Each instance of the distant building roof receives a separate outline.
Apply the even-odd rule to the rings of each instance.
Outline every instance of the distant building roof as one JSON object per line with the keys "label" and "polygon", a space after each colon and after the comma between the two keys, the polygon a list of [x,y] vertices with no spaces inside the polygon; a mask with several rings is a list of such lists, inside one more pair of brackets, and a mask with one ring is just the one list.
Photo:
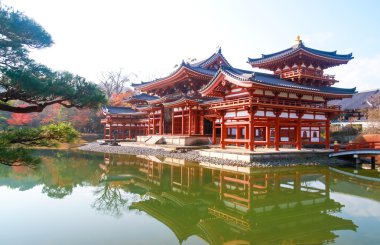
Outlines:
{"label": "distant building roof", "polygon": [[102,109],[105,114],[134,114],[139,113],[139,112],[135,110],[130,107],[120,107],[104,105],[103,107],[102,105]]}
{"label": "distant building roof", "polygon": [[151,95],[144,93],[140,93],[142,94],[136,94],[126,99],[125,98],[125,102],[142,101],[148,101],[158,99],[159,97]]}
{"label": "distant building roof", "polygon": [[342,110],[359,110],[363,109],[372,108],[373,107],[372,103],[375,96],[380,95],[380,89],[375,89],[377,90],[374,90],[362,92],[357,93],[352,96],[352,98],[345,98],[341,100],[333,100],[328,102],[329,105],[340,105],[342,108]]}

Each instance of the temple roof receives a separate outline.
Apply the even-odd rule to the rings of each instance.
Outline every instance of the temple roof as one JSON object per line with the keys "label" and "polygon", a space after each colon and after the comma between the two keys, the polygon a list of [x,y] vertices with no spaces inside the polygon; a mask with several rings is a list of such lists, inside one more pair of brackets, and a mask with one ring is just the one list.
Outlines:
{"label": "temple roof", "polygon": [[104,105],[102,107],[103,113],[108,114],[123,114],[127,115],[134,114],[138,114],[141,113],[135,110],[130,107],[120,107]]}
{"label": "temple roof", "polygon": [[185,70],[204,76],[210,77],[214,76],[220,64],[215,64],[213,67],[212,64],[218,62],[224,65],[224,66],[231,67],[229,63],[222,54],[221,52],[221,48],[219,48],[217,52],[212,55],[208,58],[199,62],[193,63],[187,63],[183,61],[182,62],[177,69],[167,76],[151,81],[147,82],[143,82],[139,84],[132,83],[132,86],[138,88],[144,88],[150,85],[162,83],[161,82],[177,75],[182,71]]}
{"label": "temple roof", "polygon": [[298,39],[298,43],[291,47],[275,53],[269,54],[262,54],[262,57],[258,58],[248,58],[248,63],[255,67],[255,66],[259,66],[268,62],[274,61],[292,56],[298,53],[303,53],[322,58],[338,62],[339,63],[346,63],[353,58],[352,53],[346,54],[337,54],[337,51],[324,51],[311,48],[305,46],[302,41]]}
{"label": "temple roof", "polygon": [[347,95],[351,95],[355,92],[356,88],[352,88],[346,89],[347,88],[327,87],[321,87],[302,85],[296,83],[281,79],[275,75],[238,69],[230,67],[226,67],[222,66],[210,82],[200,89],[201,95],[206,95],[209,93],[206,91],[210,90],[218,79],[219,76],[222,75],[229,77],[233,81],[240,86],[245,87],[251,87],[255,84],[269,86],[274,87],[272,86],[283,88],[290,89],[307,91],[319,93],[340,94]]}
{"label": "temple roof", "polygon": [[219,59],[221,59],[222,60],[224,65],[228,66],[232,67],[231,66],[224,56],[222,54],[221,48],[219,47],[216,53],[215,53],[206,59],[203,60],[192,64],[190,64],[194,67],[198,67],[207,68],[211,69],[208,66]]}
{"label": "temple roof", "polygon": [[159,97],[151,95],[144,93],[140,93],[142,94],[136,94],[124,100],[126,102],[143,101],[148,101],[158,99]]}
{"label": "temple roof", "polygon": [[195,98],[194,98],[187,96],[182,96],[182,97],[174,101],[162,104],[166,107],[177,107],[183,105],[193,105],[200,104],[198,103],[202,100]]}
{"label": "temple roof", "polygon": [[336,105],[341,106],[342,110],[359,110],[363,109],[372,108],[373,106],[373,101],[374,97],[380,95],[380,90],[378,89],[374,90],[362,92],[357,93],[352,96],[352,98],[345,98],[341,100],[333,100],[328,102],[328,105]]}

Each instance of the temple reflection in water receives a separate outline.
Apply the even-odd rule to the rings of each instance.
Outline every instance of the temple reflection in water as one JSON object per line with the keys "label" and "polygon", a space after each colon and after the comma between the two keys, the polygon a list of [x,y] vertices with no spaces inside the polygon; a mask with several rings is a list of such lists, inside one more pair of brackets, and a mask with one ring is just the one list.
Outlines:
{"label": "temple reflection in water", "polygon": [[342,205],[330,198],[330,174],[328,169],[319,167],[255,168],[194,163],[172,158],[159,159],[151,156],[128,157],[117,155],[105,155],[105,162],[99,166],[103,170],[102,181],[108,185],[114,185],[127,191],[140,194],[144,197],[131,204],[130,208],[145,212],[164,224],[173,231],[180,243],[192,236],[197,236],[211,244],[249,244],[253,243],[268,244],[319,244],[332,242],[338,237],[333,231],[344,230],[356,231],[356,225],[351,221],[333,215],[341,211]]}

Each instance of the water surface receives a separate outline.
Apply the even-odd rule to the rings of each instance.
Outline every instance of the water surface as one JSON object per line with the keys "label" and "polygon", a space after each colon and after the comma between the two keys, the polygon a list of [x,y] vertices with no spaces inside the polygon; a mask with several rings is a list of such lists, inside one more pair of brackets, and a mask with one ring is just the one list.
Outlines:
{"label": "water surface", "polygon": [[[376,233],[380,223],[380,182],[355,178],[323,167],[254,168],[212,165],[175,159],[146,156],[130,156],[62,151],[38,151],[43,160],[38,169],[0,166],[0,215],[1,219],[0,244],[164,244],[355,244],[380,244],[380,236]],[[370,176],[379,176],[375,171],[369,170]]]}

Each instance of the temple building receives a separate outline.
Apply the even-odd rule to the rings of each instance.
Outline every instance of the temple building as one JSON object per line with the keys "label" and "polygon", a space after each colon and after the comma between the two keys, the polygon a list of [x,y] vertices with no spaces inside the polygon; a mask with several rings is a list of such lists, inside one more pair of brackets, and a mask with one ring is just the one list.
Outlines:
{"label": "temple building", "polygon": [[[327,104],[329,101],[352,97],[356,88],[340,88],[332,86],[338,82],[333,75],[324,74],[325,69],[347,63],[353,58],[351,54],[340,54],[313,49],[305,46],[298,36],[295,44],[287,49],[257,58],[249,58],[247,63],[254,68],[266,69],[272,72],[271,74],[236,68],[231,65],[223,55],[220,48],[207,59],[194,63],[182,62],[176,70],[165,77],[148,82],[133,85],[138,94],[125,100],[132,105],[129,114],[119,115],[106,112],[108,107],[104,108],[105,114],[109,119],[103,122],[105,126],[105,138],[110,139],[112,130],[127,130],[132,133],[115,133],[121,141],[131,136],[139,141],[154,143],[159,142],[178,144],[219,144],[223,150],[226,146],[244,147],[252,151],[258,146],[279,150],[282,147],[294,147],[300,150],[304,144],[312,145],[319,144],[329,147],[330,120],[341,113],[340,106]],[[115,124],[113,118],[123,121]]]}

